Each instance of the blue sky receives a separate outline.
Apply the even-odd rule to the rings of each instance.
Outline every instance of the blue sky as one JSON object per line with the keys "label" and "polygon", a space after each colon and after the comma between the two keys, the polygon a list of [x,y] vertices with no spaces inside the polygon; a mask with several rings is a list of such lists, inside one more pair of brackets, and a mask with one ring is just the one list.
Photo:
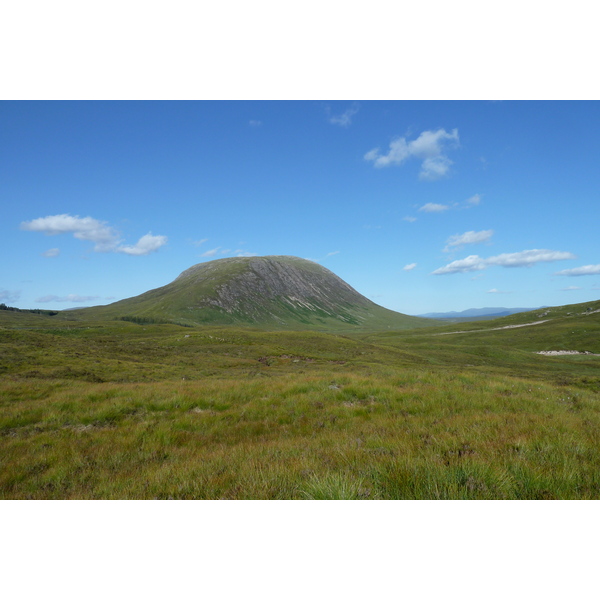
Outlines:
{"label": "blue sky", "polygon": [[53,102],[0,102],[0,194],[3,209],[0,230],[5,259],[0,266],[0,302],[23,308],[59,309],[109,303],[164,285],[192,264],[231,256],[293,255],[318,261],[380,305],[410,314],[488,306],[529,307],[584,302],[600,298],[600,247],[598,225],[600,198],[600,105],[594,101],[317,101]]}

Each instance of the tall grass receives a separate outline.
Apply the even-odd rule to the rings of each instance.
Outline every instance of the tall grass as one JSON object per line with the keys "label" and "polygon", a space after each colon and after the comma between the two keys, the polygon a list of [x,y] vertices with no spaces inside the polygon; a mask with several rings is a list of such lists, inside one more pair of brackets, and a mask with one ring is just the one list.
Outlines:
{"label": "tall grass", "polygon": [[2,399],[0,495],[4,498],[266,498],[363,499],[372,498],[596,498],[600,496],[599,451],[596,441],[600,418],[597,396],[591,392],[497,376],[492,377],[469,373],[446,374],[433,371],[401,370],[393,377],[377,380],[350,373],[338,378],[290,375],[241,381],[233,379],[125,384],[93,384],[84,382],[24,381],[4,382]]}
{"label": "tall grass", "polygon": [[[393,499],[559,499],[600,498],[600,446],[596,443],[600,426],[600,366],[596,356],[546,358],[533,353],[537,346],[554,343],[558,332],[528,334],[512,329],[506,345],[502,333],[478,341],[411,332],[349,337],[308,332],[271,332],[226,328],[182,328],[175,325],[56,321],[54,317],[7,312],[0,330],[0,498]],[[569,325],[583,346],[592,347],[599,315],[585,316],[581,330]],[[468,335],[492,336],[483,332]]]}

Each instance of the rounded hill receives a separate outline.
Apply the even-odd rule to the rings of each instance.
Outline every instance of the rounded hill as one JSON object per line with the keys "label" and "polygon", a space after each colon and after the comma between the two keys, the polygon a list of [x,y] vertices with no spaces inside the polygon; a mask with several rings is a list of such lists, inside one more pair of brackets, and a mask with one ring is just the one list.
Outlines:
{"label": "rounded hill", "polygon": [[198,264],[181,273],[173,282],[135,297],[105,306],[79,310],[91,316],[126,319],[141,322],[176,322],[189,325],[234,325],[281,329],[315,329],[326,330],[359,329],[370,330],[411,328],[433,324],[431,320],[408,316],[382,307],[362,295],[336,275],[324,267],[311,261],[291,256],[268,256],[227,258]]}

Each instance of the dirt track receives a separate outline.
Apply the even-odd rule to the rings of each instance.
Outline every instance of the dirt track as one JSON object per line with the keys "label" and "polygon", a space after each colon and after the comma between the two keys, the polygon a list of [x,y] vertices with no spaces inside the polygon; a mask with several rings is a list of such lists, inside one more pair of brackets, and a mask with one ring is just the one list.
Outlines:
{"label": "dirt track", "polygon": [[435,334],[432,335],[449,335],[453,334],[474,333],[486,331],[491,331],[507,329],[519,328],[529,326],[537,325],[548,321],[551,319],[547,319],[538,321],[524,324],[514,325],[510,325],[502,327],[483,329],[464,331],[447,332]]}

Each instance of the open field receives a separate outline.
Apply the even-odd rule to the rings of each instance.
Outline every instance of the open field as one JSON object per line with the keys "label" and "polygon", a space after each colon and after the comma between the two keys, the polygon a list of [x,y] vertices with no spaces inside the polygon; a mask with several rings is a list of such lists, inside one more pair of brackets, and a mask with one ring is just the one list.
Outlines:
{"label": "open field", "polygon": [[[362,333],[269,332],[255,329],[195,327],[78,320],[73,312],[51,316],[0,311],[0,498],[60,498],[453,499],[568,499],[600,498],[600,356],[600,302],[518,314],[501,319],[394,332]],[[543,356],[537,351],[574,350],[593,354]],[[545,320],[540,324],[500,329]]]}

